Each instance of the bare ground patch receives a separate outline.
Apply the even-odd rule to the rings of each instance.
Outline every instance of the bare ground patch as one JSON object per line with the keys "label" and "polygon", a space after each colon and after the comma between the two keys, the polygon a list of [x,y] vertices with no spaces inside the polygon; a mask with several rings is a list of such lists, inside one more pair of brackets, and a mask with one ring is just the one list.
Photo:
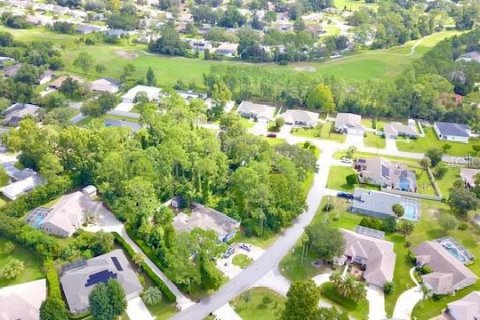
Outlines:
{"label": "bare ground patch", "polygon": [[138,54],[134,52],[122,50],[118,50],[114,52],[116,53],[115,54],[121,58],[128,60],[133,60],[137,58],[138,56]]}
{"label": "bare ground patch", "polygon": [[304,72],[314,72],[317,70],[312,66],[298,66],[294,68],[295,71]]}

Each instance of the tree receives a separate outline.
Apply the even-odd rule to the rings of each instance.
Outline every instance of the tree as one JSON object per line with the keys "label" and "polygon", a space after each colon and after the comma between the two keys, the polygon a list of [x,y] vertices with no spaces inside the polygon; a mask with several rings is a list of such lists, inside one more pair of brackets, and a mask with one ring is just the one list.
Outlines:
{"label": "tree", "polygon": [[74,61],[74,66],[78,67],[85,73],[86,73],[93,67],[94,61],[93,57],[88,53],[86,52],[80,52],[77,57]]}
{"label": "tree", "polygon": [[458,221],[452,214],[448,213],[442,213],[438,219],[438,222],[439,224],[445,232],[452,231],[450,230],[455,230],[458,226]]}
{"label": "tree", "polygon": [[134,73],[136,69],[134,65],[130,63],[129,63],[123,67],[123,72],[120,78],[121,78],[122,81],[127,81],[130,76]]}
{"label": "tree", "polygon": [[187,53],[188,45],[180,39],[179,33],[175,29],[172,25],[166,24],[163,29],[161,37],[149,45],[149,49],[153,52],[170,55],[185,56]]}
{"label": "tree", "polygon": [[3,254],[7,256],[11,254],[15,249],[15,245],[10,241],[8,241],[4,243],[3,250]]}
{"label": "tree", "polygon": [[43,105],[49,110],[51,110],[57,108],[64,108],[68,106],[66,100],[64,96],[58,93],[54,92],[54,93],[47,95],[43,100]]}
{"label": "tree", "polygon": [[155,86],[156,84],[156,78],[152,68],[150,67],[149,66],[146,76],[147,85],[150,86]]}
{"label": "tree", "polygon": [[320,297],[320,290],[312,280],[308,280],[304,281],[299,281],[292,284],[287,294],[287,300],[285,304],[285,308],[282,313],[281,319],[286,320],[315,320],[318,312],[318,304]]}
{"label": "tree", "polygon": [[24,263],[18,259],[12,258],[3,266],[2,273],[5,278],[9,280],[16,278],[17,276],[23,272],[24,268]]}
{"label": "tree", "polygon": [[2,165],[0,168],[0,186],[4,186],[7,185],[10,179],[10,178],[7,173],[4,167]]}
{"label": "tree", "polygon": [[425,171],[426,171],[432,166],[432,162],[430,158],[426,156],[425,156],[420,160],[420,164],[422,168],[422,172]]}
{"label": "tree", "polygon": [[345,242],[343,236],[339,230],[331,227],[330,227],[324,223],[316,223],[312,225],[307,227],[306,230],[309,240],[309,245],[316,255],[320,259],[330,260],[337,256],[343,254],[345,247]]}
{"label": "tree", "polygon": [[385,282],[383,286],[383,290],[386,295],[389,295],[393,293],[394,291],[394,283],[390,281],[389,282]]}
{"label": "tree", "polygon": [[429,158],[431,161],[431,166],[434,167],[439,163],[441,162],[443,154],[443,150],[441,149],[435,148],[431,148],[426,151],[425,156]]}
{"label": "tree", "polygon": [[143,300],[146,305],[153,306],[159,304],[162,300],[163,296],[161,291],[156,287],[149,287],[143,292],[141,296]]}
{"label": "tree", "polygon": [[354,154],[357,150],[358,149],[354,146],[349,146],[349,147],[346,152],[346,157],[350,159],[352,159],[354,155]]}
{"label": "tree", "polygon": [[329,87],[323,84],[319,84],[312,90],[308,94],[306,100],[306,104],[308,108],[320,110],[324,112],[331,112],[335,110],[335,104],[332,93]]}
{"label": "tree", "polygon": [[464,188],[456,188],[454,189],[450,189],[450,193],[449,198],[447,202],[452,209],[462,215],[466,215],[470,210],[476,209],[479,205],[479,200],[474,193]]}
{"label": "tree", "polygon": [[125,312],[127,305],[125,294],[119,282],[115,279],[109,279],[106,284],[102,283],[97,284],[94,289],[90,292],[89,299],[90,311],[94,320],[113,320],[117,317],[122,315]]}
{"label": "tree", "polygon": [[132,260],[139,268],[144,261],[145,257],[142,252],[136,252],[134,256],[133,255]]}
{"label": "tree", "polygon": [[96,64],[95,69],[96,72],[100,74],[101,74],[106,71],[106,66],[103,64]]}
{"label": "tree", "polygon": [[392,205],[392,210],[397,217],[399,218],[403,216],[405,212],[405,208],[400,204],[399,203]]}
{"label": "tree", "polygon": [[59,297],[49,297],[44,301],[42,303],[40,309],[40,320],[63,320],[68,319],[69,314],[62,299]]}
{"label": "tree", "polygon": [[415,224],[411,221],[405,220],[401,220],[403,221],[400,221],[397,227],[397,231],[403,235],[406,236],[410,235],[413,232]]}
{"label": "tree", "polygon": [[111,93],[107,92],[103,92],[97,97],[99,98],[89,101],[88,103],[81,107],[82,114],[89,116],[96,117],[100,117],[105,114],[116,106],[118,102],[117,96]]}

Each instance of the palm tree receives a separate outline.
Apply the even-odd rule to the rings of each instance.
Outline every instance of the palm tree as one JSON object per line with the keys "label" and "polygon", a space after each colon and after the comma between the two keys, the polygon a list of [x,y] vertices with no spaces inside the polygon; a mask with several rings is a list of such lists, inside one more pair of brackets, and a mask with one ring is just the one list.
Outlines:
{"label": "palm tree", "polygon": [[148,287],[142,294],[142,298],[146,305],[152,306],[157,304],[162,301],[163,296],[161,291],[156,287]]}
{"label": "palm tree", "polygon": [[352,296],[355,301],[359,301],[360,300],[366,296],[366,291],[364,283],[358,282],[358,280],[355,284],[355,286],[353,292],[353,296]]}
{"label": "palm tree", "polygon": [[343,279],[343,280],[340,284],[338,289],[341,296],[346,298],[350,298],[353,297],[355,291],[356,281],[352,275],[351,274],[347,274]]}
{"label": "palm tree", "polygon": [[333,283],[334,287],[334,288],[338,290],[338,288],[342,282],[343,281],[342,276],[340,272],[341,271],[335,271],[330,275],[329,280]]}

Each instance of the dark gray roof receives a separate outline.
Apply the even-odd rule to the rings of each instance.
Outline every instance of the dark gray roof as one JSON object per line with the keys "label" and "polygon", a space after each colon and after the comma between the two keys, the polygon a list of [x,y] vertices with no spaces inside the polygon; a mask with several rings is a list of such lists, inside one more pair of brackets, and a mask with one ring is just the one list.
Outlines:
{"label": "dark gray roof", "polygon": [[107,127],[126,127],[130,128],[134,131],[136,131],[140,129],[141,128],[140,124],[123,120],[109,119],[105,119],[104,124]]}
{"label": "dark gray roof", "polygon": [[352,209],[365,210],[395,217],[395,215],[392,208],[394,204],[399,204],[405,207],[405,202],[407,202],[411,205],[418,205],[418,201],[416,199],[403,197],[399,195],[384,192],[368,190],[359,188],[357,188],[354,193],[354,196],[352,205]]}
{"label": "dark gray roof", "polygon": [[438,129],[442,135],[454,136],[465,137],[469,137],[469,133],[466,131],[470,129],[468,125],[464,124],[453,123],[443,122],[435,122],[435,124]]}

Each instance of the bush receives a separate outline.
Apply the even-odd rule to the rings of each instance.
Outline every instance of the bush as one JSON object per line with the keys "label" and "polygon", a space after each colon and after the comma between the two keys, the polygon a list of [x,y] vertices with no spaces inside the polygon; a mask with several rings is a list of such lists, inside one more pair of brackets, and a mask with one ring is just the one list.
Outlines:
{"label": "bush", "polygon": [[420,267],[417,267],[417,271],[422,275],[425,275],[433,272],[433,270],[428,265],[424,265]]}
{"label": "bush", "polygon": [[392,282],[385,282],[383,286],[383,290],[386,295],[389,295],[393,293],[394,291],[394,283]]}
{"label": "bush", "polygon": [[57,271],[55,267],[54,261],[49,259],[44,262],[44,272],[45,272],[48,285],[48,296],[52,298],[61,298],[62,296],[59,279]]}
{"label": "bush", "polygon": [[8,241],[4,244],[3,249],[3,254],[6,255],[10,255],[15,250],[15,246],[12,242]]}
{"label": "bush", "polygon": [[353,185],[358,183],[358,178],[356,174],[353,174],[346,176],[346,183],[349,185]]}
{"label": "bush", "polygon": [[466,223],[461,223],[458,227],[458,229],[463,231],[468,229],[468,224]]}
{"label": "bush", "polygon": [[[140,266],[143,271],[147,274],[155,285],[161,290],[165,297],[169,302],[176,302],[176,297],[170,290],[166,284],[160,279],[146,263],[147,262],[143,262]],[[119,245],[123,247],[131,259],[132,259],[135,254],[135,252],[131,246],[116,232],[113,232],[113,237],[114,235],[115,240]]]}

